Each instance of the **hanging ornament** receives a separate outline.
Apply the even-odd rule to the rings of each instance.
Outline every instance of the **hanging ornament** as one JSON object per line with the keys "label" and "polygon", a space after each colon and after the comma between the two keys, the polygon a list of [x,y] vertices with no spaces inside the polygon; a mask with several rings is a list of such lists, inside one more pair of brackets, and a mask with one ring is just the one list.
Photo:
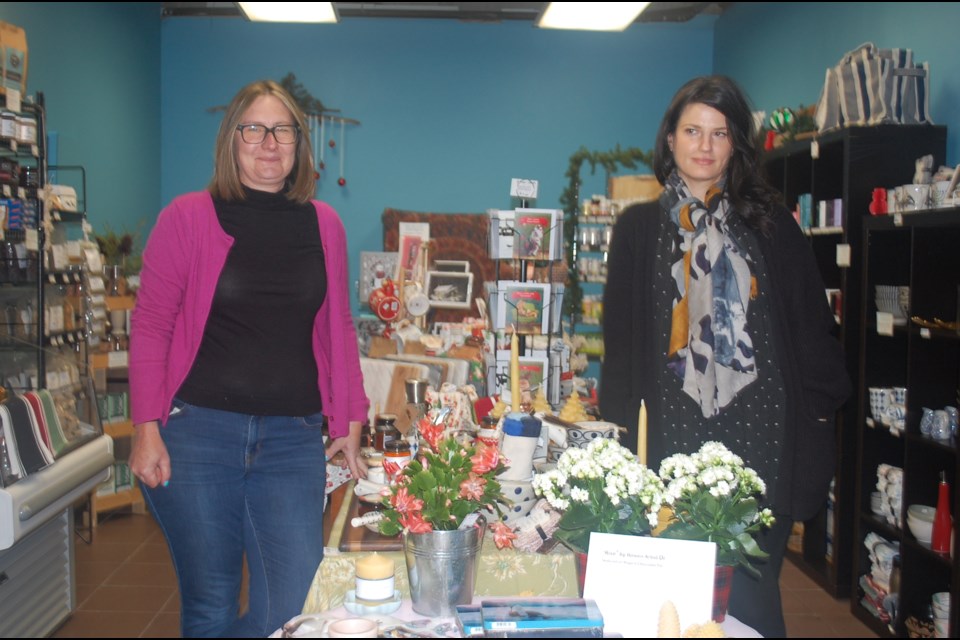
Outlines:
{"label": "hanging ornament", "polygon": [[336,144],[335,140],[331,138],[328,143],[329,147],[331,148],[335,148],[336,146]]}
{"label": "hanging ornament", "polygon": [[340,149],[339,153],[340,167],[340,176],[337,183],[342,187],[346,185],[346,181],[344,177],[344,158],[345,150],[344,139],[345,123],[343,119],[340,120]]}
{"label": "hanging ornament", "polygon": [[321,141],[325,136],[325,118],[320,114],[320,134],[316,141],[316,143],[319,148],[319,165],[318,163],[319,170],[325,169],[325,164],[323,159],[324,155],[324,148]]}
{"label": "hanging ornament", "polygon": [[319,116],[312,114],[309,117],[310,134],[313,145],[313,158],[318,164],[318,169],[314,170],[314,180],[317,181],[320,179],[320,174],[319,170],[320,164],[318,156],[318,150],[320,147],[318,140]]}

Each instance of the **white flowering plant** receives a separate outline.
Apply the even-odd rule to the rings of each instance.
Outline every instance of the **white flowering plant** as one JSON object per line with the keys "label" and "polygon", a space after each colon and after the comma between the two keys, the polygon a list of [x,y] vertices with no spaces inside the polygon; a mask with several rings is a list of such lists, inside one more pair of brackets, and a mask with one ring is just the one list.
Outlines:
{"label": "white flowering plant", "polygon": [[754,559],[764,559],[769,556],[756,544],[755,536],[762,528],[771,526],[775,521],[770,509],[759,507],[759,500],[765,493],[766,485],[754,470],[745,466],[743,460],[718,442],[707,442],[693,455],[675,454],[662,461],[659,476],[666,487],[667,501],[672,504],[673,514],[668,526],[660,533],[661,537],[688,540],[711,541],[717,543],[717,565],[742,566],[749,573],[759,577],[759,571],[751,564]]}
{"label": "white flowering plant", "polygon": [[534,476],[533,487],[537,494],[545,497],[552,507],[562,512],[558,528],[554,536],[574,551],[587,553],[591,532],[637,535],[649,535],[658,522],[658,513],[665,500],[665,486],[656,473],[640,464],[631,452],[612,439],[598,438],[584,448],[569,448],[560,456],[555,469]]}

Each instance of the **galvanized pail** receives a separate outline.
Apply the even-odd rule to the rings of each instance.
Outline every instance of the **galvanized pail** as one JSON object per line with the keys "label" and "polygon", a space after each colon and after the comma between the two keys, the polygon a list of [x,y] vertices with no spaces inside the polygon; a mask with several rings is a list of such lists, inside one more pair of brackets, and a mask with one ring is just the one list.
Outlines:
{"label": "galvanized pail", "polygon": [[410,592],[414,611],[423,615],[433,617],[451,617],[455,615],[455,605],[460,604],[469,604],[473,597],[479,558],[486,527],[485,519],[481,516],[477,522],[477,526],[462,530],[438,531],[416,534],[406,533],[403,537]]}

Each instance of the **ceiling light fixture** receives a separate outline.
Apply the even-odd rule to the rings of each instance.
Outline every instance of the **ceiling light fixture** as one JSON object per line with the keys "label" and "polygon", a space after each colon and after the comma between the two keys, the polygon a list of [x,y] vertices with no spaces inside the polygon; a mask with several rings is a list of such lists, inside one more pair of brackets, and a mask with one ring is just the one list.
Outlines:
{"label": "ceiling light fixture", "polygon": [[543,28],[588,30],[599,31],[624,31],[650,3],[643,2],[550,2],[536,22],[537,26]]}
{"label": "ceiling light fixture", "polygon": [[339,22],[339,16],[332,2],[237,2],[241,12],[249,21],[309,23],[335,23]]}

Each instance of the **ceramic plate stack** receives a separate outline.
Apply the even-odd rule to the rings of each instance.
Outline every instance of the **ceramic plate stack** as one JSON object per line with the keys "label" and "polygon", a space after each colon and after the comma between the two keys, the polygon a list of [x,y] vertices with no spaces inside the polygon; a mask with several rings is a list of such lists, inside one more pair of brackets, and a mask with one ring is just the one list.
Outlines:
{"label": "ceramic plate stack", "polygon": [[891,525],[902,529],[901,507],[902,503],[902,492],[903,472],[902,468],[880,463],[877,472],[877,488],[881,494],[880,515]]}
{"label": "ceramic plate stack", "polygon": [[875,285],[875,301],[878,311],[892,314],[894,324],[899,326],[906,325],[909,311],[910,293],[910,288],[906,286],[882,285]]}

